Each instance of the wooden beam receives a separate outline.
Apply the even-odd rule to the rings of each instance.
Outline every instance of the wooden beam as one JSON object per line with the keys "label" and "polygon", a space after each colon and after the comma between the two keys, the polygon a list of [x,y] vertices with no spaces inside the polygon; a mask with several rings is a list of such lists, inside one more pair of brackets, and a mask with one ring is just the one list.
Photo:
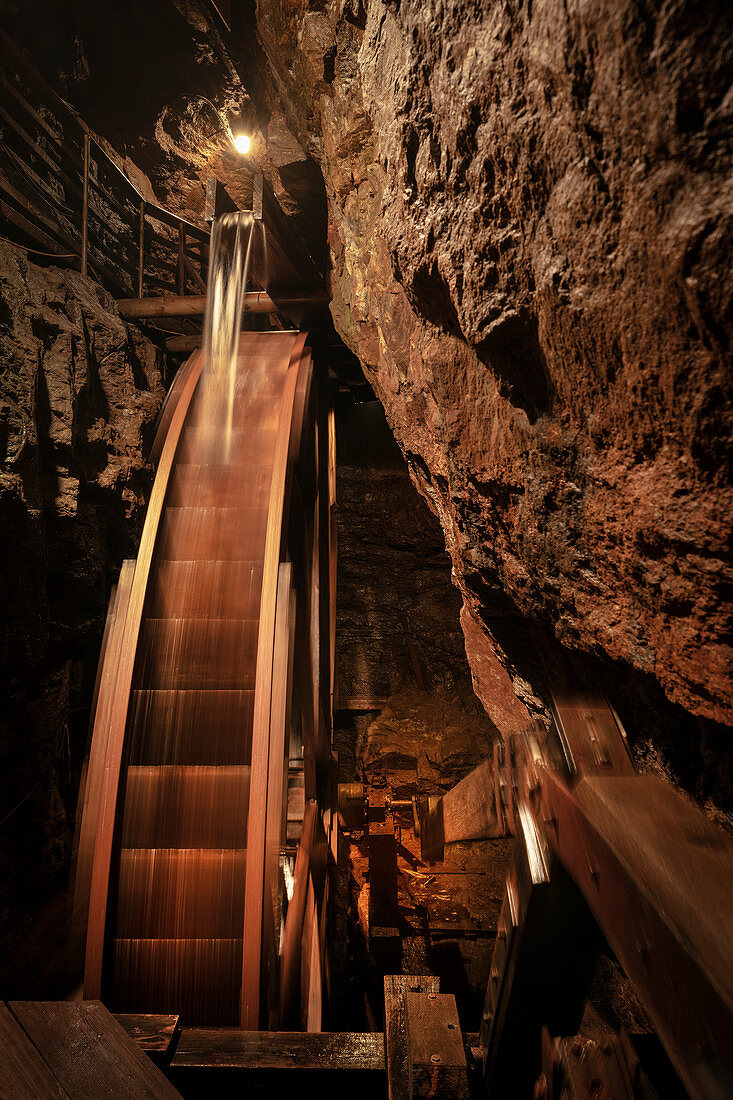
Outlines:
{"label": "wooden beam", "polygon": [[733,951],[733,924],[730,901],[733,891],[733,840],[663,780],[650,776],[584,777],[572,790],[546,769],[541,769],[535,811],[539,820],[546,822],[546,839],[577,884],[612,949],[637,990],[671,1060],[692,1097],[722,1099],[733,1095]]}
{"label": "wooden beam", "polygon": [[171,1063],[171,1069],[201,1069],[222,1068],[248,1070],[293,1070],[309,1072],[327,1070],[384,1072],[384,1036],[380,1033],[321,1032],[320,1033],[243,1031],[238,1029],[184,1028]]}
{"label": "wooden beam", "polygon": [[453,1100],[468,1100],[468,1074],[455,997],[447,994],[408,991],[405,996],[408,1074],[411,1096],[447,1097]]}
{"label": "wooden beam", "polygon": [[[63,1089],[62,1096],[108,1098],[127,1096],[142,1100],[175,1100],[180,1096],[163,1075],[137,1047],[119,1024],[100,1002],[9,1002],[8,1007]],[[58,1096],[59,1092],[39,1091],[36,1096]],[[2,1095],[19,1095],[12,1090]]]}
{"label": "wooden beam", "polygon": [[[206,294],[198,295],[175,295],[144,298],[121,298],[117,303],[120,314],[124,319],[130,320],[174,316],[203,316],[206,308]],[[247,292],[243,297],[243,313],[262,313],[287,312],[291,309],[306,309],[327,307],[330,298],[326,292],[318,291],[307,294],[284,294],[273,297],[263,291]]]}
{"label": "wooden beam", "polygon": [[410,1094],[406,1031],[406,996],[408,992],[439,993],[440,979],[434,976],[386,975],[384,979],[385,1013],[385,1023],[384,1050],[387,1078],[388,1100],[411,1100]]}
{"label": "wooden beam", "polygon": [[0,1096],[13,1097],[17,1100],[29,1100],[33,1097],[47,1097],[66,1098],[70,1095],[60,1084],[21,1026],[4,1003],[0,1002]]}

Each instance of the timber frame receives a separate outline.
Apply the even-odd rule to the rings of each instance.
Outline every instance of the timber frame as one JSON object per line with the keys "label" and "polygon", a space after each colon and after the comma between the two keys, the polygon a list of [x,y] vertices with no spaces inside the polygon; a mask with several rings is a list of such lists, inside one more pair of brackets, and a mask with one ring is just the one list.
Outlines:
{"label": "timber frame", "polygon": [[[538,1079],[549,1052],[559,1067],[565,1054],[544,1034],[572,1037],[578,1029],[592,971],[593,957],[600,931],[634,987],[677,1074],[692,1098],[721,1100],[733,1094],[733,922],[730,911],[733,882],[733,841],[667,782],[635,771],[619,719],[604,699],[581,694],[555,698],[553,727],[547,733],[540,726],[516,738],[518,825],[514,861],[508,877],[480,1033],[479,1050],[489,1096],[502,1096],[511,1067],[525,1066],[527,1082]],[[545,1097],[554,1095],[545,1074]]]}

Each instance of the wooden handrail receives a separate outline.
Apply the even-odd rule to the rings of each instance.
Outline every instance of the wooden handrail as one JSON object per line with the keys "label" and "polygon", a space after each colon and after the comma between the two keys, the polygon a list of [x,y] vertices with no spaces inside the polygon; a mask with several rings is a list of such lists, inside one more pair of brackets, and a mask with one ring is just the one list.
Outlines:
{"label": "wooden handrail", "polygon": [[[152,202],[146,201],[116,161],[64,99],[59,96],[0,27],[0,115],[4,122],[1,144],[6,154],[0,167],[0,214],[12,231],[12,237],[27,248],[28,237],[45,251],[79,264],[83,273],[102,279],[116,292],[144,294],[145,283],[183,292],[191,285],[197,290],[205,285],[209,232]],[[152,251],[172,251],[172,269]],[[129,233],[130,249],[119,247]],[[119,226],[110,225],[110,207]]]}

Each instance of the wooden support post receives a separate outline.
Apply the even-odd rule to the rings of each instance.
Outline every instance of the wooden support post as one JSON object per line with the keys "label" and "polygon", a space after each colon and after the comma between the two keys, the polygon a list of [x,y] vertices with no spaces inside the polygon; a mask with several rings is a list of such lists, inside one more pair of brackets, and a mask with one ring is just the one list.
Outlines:
{"label": "wooden support post", "polygon": [[369,797],[368,813],[369,859],[369,937],[372,950],[385,967],[396,968],[399,964],[400,944],[398,922],[397,847],[393,819],[385,811],[385,792],[372,791]]}
{"label": "wooden support post", "polygon": [[178,295],[184,295],[185,291],[185,228],[181,221],[178,228],[179,239],[178,242],[178,258],[177,281]]}
{"label": "wooden support post", "polygon": [[137,287],[138,297],[142,300],[144,289],[144,271],[145,249],[145,200],[141,198],[139,212],[139,229],[138,252],[138,274]]}
{"label": "wooden support post", "polygon": [[448,1097],[452,1100],[468,1100],[468,1074],[455,997],[447,994],[408,991],[405,996],[408,1076],[411,1097]]}
{"label": "wooden support post", "polygon": [[387,1081],[388,1100],[409,1100],[410,1093],[406,1030],[406,997],[409,992],[415,993],[438,994],[440,986],[439,978],[432,976],[398,975],[386,975],[384,979],[385,1014],[385,1029],[384,1044]]}
{"label": "wooden support post", "polygon": [[[148,297],[149,298],[118,298],[118,307],[121,317],[131,320],[146,318],[176,316],[203,316],[206,308],[206,294],[193,295],[189,294]],[[262,291],[246,292],[243,297],[243,313],[258,313],[287,312],[292,309],[315,309],[324,308],[328,305],[329,297],[327,293],[319,291],[302,294],[287,294],[279,295],[274,298]]]}
{"label": "wooden support post", "polygon": [[83,141],[83,184],[82,207],[82,241],[81,264],[81,273],[87,276],[88,262],[88,214],[89,192],[90,146],[90,134],[85,130]]}
{"label": "wooden support post", "polygon": [[225,213],[237,213],[239,209],[226,190],[216,177],[208,177],[206,181],[205,198],[205,207],[204,220],[210,224],[218,217]]}

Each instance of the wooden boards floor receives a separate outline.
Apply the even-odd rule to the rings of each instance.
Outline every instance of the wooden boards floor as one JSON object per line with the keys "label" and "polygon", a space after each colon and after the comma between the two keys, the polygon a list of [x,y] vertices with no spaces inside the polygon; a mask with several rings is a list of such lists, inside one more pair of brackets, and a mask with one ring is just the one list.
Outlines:
{"label": "wooden boards floor", "polygon": [[111,1014],[97,1001],[75,1002],[15,1002],[0,1002],[0,1096],[21,1100],[38,1100],[55,1097],[71,1100],[118,1100],[124,1096],[138,1100],[174,1100],[181,1095],[150,1061]]}

